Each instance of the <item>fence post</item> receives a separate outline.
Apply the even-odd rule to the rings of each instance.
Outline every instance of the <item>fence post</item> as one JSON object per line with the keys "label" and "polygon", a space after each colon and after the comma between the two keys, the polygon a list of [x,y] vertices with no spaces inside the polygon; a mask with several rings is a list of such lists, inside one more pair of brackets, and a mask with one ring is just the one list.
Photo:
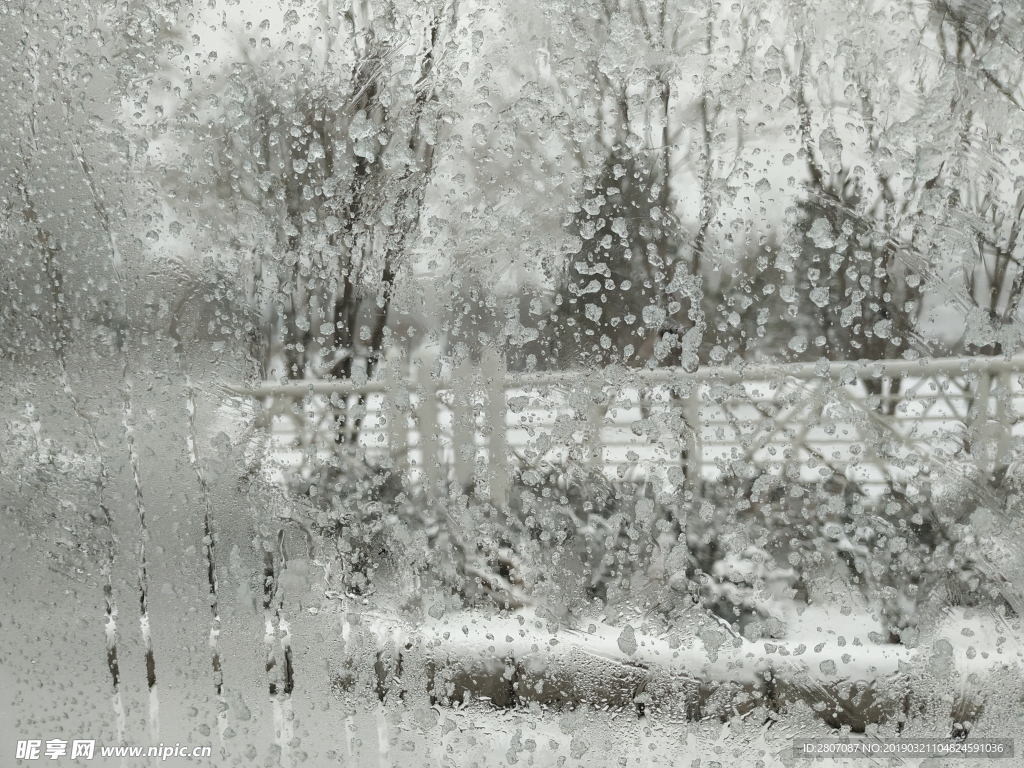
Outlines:
{"label": "fence post", "polygon": [[[993,431],[990,424],[989,409],[993,379],[997,375],[983,370],[978,375],[976,384],[965,419],[967,448],[970,455],[979,471],[985,471],[991,457],[987,453],[994,448],[993,442],[997,436],[990,433]],[[992,469],[996,467],[996,462],[992,462]]]}
{"label": "fence post", "polygon": [[1018,417],[1014,405],[1011,374],[1007,371],[999,373],[998,380],[998,386],[1000,393],[997,403],[996,421],[1000,426],[1000,430],[997,451],[997,459],[1000,463],[1009,461],[1009,456],[1012,445],[1012,427]]}
{"label": "fence post", "polygon": [[507,399],[505,387],[507,372],[505,360],[499,353],[489,349],[484,354],[481,363],[481,371],[486,392],[485,429],[488,436],[488,484],[492,503],[497,507],[501,508],[507,505],[510,485],[509,474],[508,449],[506,437],[506,425]]}
{"label": "fence post", "polygon": [[588,386],[587,422],[583,439],[583,460],[588,469],[595,466],[603,470],[604,446],[601,431],[607,411],[607,404],[599,404],[596,400],[597,394],[602,390],[602,386],[600,382]]}
{"label": "fence post", "polygon": [[700,416],[701,394],[701,383],[696,380],[691,380],[689,392],[685,397],[684,406],[684,416],[688,429],[686,440],[686,480],[690,490],[696,495],[700,489],[702,460],[702,445]]}
{"label": "fence post", "polygon": [[437,350],[428,347],[420,350],[419,355],[422,363],[417,373],[417,381],[422,399],[416,410],[419,433],[419,444],[421,456],[421,466],[424,490],[428,503],[434,503],[440,499],[443,486],[442,481],[442,468],[440,463],[439,416],[439,404],[437,394],[438,384],[434,369],[438,360]]}
{"label": "fence post", "polygon": [[409,461],[409,436],[406,419],[409,406],[409,395],[407,382],[402,369],[402,360],[397,349],[389,348],[385,355],[385,392],[382,411],[385,418],[385,432],[387,439],[389,456],[396,470],[401,470],[400,474],[409,477],[411,468]]}
{"label": "fence post", "polygon": [[476,465],[477,446],[474,413],[477,385],[477,370],[468,356],[460,365],[453,370],[451,384],[452,400],[452,446],[456,481],[464,490],[472,482]]}

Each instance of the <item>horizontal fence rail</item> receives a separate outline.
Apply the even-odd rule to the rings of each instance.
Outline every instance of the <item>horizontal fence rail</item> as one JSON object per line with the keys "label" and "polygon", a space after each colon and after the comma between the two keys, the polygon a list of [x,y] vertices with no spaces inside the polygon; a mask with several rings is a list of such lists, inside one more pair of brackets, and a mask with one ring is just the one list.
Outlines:
{"label": "horizontal fence rail", "polygon": [[282,470],[298,465],[304,447],[335,430],[341,412],[362,458],[404,470],[407,479],[434,496],[452,481],[485,489],[497,504],[507,500],[510,466],[542,472],[572,462],[601,469],[610,480],[660,481],[668,489],[710,481],[736,468],[751,464],[804,482],[838,474],[871,487],[893,478],[910,485],[930,462],[958,457],[985,466],[1007,463],[1016,437],[1024,435],[1019,416],[1024,406],[1024,355],[875,361],[823,361],[803,364],[706,366],[690,372],[677,368],[633,369],[610,367],[596,371],[509,373],[496,353],[454,368],[421,351],[417,366],[409,366],[393,354],[374,379],[333,381],[317,380],[228,388],[234,394],[262,400]]}

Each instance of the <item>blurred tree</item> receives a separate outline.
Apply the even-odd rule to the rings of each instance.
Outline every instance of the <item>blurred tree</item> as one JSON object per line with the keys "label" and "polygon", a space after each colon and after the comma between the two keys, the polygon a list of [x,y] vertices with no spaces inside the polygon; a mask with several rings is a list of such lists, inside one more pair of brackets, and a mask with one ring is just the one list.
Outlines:
{"label": "blurred tree", "polygon": [[[256,25],[245,5],[231,9],[222,28],[202,26],[193,15],[171,14],[165,42],[146,57],[147,77],[136,81],[136,121],[149,161],[160,166],[168,223],[162,226],[173,270],[187,275],[206,269],[229,276],[237,291],[227,291],[241,319],[219,305],[209,326],[231,325],[239,342],[247,344],[259,379],[277,382],[316,379],[348,381],[358,385],[375,375],[394,339],[397,294],[411,282],[422,214],[438,156],[446,151],[443,121],[451,122],[447,73],[458,53],[458,2],[411,3],[361,0],[350,4],[319,3],[309,16],[288,9],[276,25],[266,18]],[[318,532],[317,543],[330,553],[347,588],[367,593],[375,588],[373,575],[390,547],[398,552],[385,516],[411,510],[396,472],[368,463],[358,441],[367,404],[360,394],[313,404],[276,400],[271,411],[294,419],[300,463],[284,478],[298,506],[294,519],[267,508],[267,577],[264,607],[269,611],[280,602],[276,582],[285,561],[284,531]],[[172,333],[210,299],[209,281],[195,279],[176,306]]]}
{"label": "blurred tree", "polygon": [[666,180],[662,170],[643,158],[639,138],[633,134],[611,148],[597,178],[584,187],[590,195],[582,203],[570,229],[580,249],[568,255],[569,264],[556,300],[556,338],[551,340],[555,360],[562,367],[574,365],[600,366],[615,362],[636,366],[652,358],[655,333],[681,316],[681,304],[670,296],[669,283],[676,269],[676,254],[679,249],[679,227],[671,210],[662,209]]}
{"label": "blurred tree", "polygon": [[[676,142],[681,128],[672,119],[678,108],[678,58],[700,38],[683,31],[682,21],[688,9],[663,3],[626,0],[612,3],[587,3],[553,20],[551,34],[589,32],[582,52],[565,70],[550,70],[549,92],[566,127],[567,158],[574,160],[572,194],[565,222],[565,244],[560,254],[544,265],[555,294],[553,311],[545,317],[541,343],[549,348],[546,366],[603,365],[614,361],[631,366],[644,365],[655,357],[654,346],[666,332],[674,333],[673,339],[657,348],[661,358],[678,364],[682,333],[693,328],[700,335],[699,299],[688,307],[674,295],[683,276],[684,233],[675,211],[677,203],[671,189]],[[674,345],[677,351],[669,356],[666,347]]]}
{"label": "blurred tree", "polygon": [[1024,14],[1020,8],[995,2],[967,2],[932,0],[929,23],[937,53],[954,66],[952,76],[958,87],[949,103],[951,130],[949,159],[944,167],[944,204],[963,226],[957,245],[971,255],[963,260],[962,274],[966,296],[966,327],[963,342],[966,348],[981,354],[998,354],[1015,351],[1020,342],[1019,311],[1024,285],[1024,270],[1020,267],[1021,235],[1024,228],[1024,177],[1013,169],[1021,163],[1020,139],[1024,134],[1020,119],[1024,103],[1024,79],[1019,61],[1024,44]]}
{"label": "blurred tree", "polygon": [[[253,300],[261,312],[262,327],[256,335],[260,364],[265,377],[350,379],[358,368],[371,377],[381,359],[397,275],[412,268],[407,250],[418,229],[445,108],[440,101],[437,69],[457,21],[455,3],[433,3],[412,8],[389,2],[359,2],[341,11],[323,3],[314,22],[319,34],[295,48],[293,41],[270,56],[259,51],[255,37],[238,39],[239,57],[226,63],[226,77],[176,107],[179,130],[187,131],[209,169],[195,177],[188,154],[179,173],[168,175],[178,185],[177,195],[223,225],[227,247],[249,260],[254,271]],[[205,100],[204,123],[193,130],[197,108]]]}
{"label": "blurred tree", "polygon": [[[816,78],[811,72],[818,54],[807,32],[797,47],[791,81],[799,125],[799,155],[807,171],[805,192],[789,215],[790,228],[782,244],[781,265],[792,274],[780,292],[788,291],[789,316],[797,318],[787,351],[796,359],[814,359],[823,348],[832,359],[887,359],[899,357],[910,345],[921,308],[921,276],[914,271],[917,221],[925,215],[921,208],[921,196],[936,185],[942,163],[918,163],[910,168],[890,159],[895,149],[879,114],[892,109],[891,96],[872,89],[874,61],[869,53],[856,60],[857,66],[844,69],[844,106],[867,137],[854,152],[831,126],[817,132],[815,112],[832,110],[833,82],[826,69]],[[881,382],[865,380],[869,394],[881,395]],[[876,30],[864,28],[865,37],[878,36]],[[890,401],[884,407],[888,413],[896,403]]]}

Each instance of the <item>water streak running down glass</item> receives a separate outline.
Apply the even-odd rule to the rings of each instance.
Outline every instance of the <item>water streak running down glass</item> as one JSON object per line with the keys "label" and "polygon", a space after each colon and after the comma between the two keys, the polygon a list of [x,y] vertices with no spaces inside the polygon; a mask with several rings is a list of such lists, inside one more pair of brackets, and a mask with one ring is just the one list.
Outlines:
{"label": "water streak running down glass", "polygon": [[851,765],[889,744],[934,744],[939,753],[899,755],[905,763],[1012,756],[1024,723],[1024,351],[1020,302],[1024,289],[1024,10],[999,0],[877,0],[831,3],[587,0],[532,3],[468,0],[0,1],[0,499],[0,764],[297,766],[787,766],[805,759],[799,745],[855,741],[860,757],[837,748],[828,759]]}

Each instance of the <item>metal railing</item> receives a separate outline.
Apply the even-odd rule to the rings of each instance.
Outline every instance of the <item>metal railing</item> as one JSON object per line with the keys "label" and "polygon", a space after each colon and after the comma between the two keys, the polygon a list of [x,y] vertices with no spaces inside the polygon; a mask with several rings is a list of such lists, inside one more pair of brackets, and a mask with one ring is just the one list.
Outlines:
{"label": "metal railing", "polygon": [[958,456],[979,464],[1006,463],[1014,436],[1024,432],[1019,422],[1024,399],[1024,356],[736,365],[702,367],[693,372],[670,368],[509,373],[497,353],[453,367],[422,350],[410,366],[393,353],[373,380],[315,380],[230,388],[231,392],[263,401],[278,455],[293,465],[318,435],[337,434],[337,416],[344,412],[350,435],[362,458],[402,469],[408,482],[422,487],[428,496],[442,494],[447,483],[474,484],[500,505],[507,496],[513,462],[522,470],[547,469],[572,461],[602,468],[610,478],[659,479],[669,487],[712,480],[736,466],[755,464],[768,471],[806,480],[839,472],[869,484],[895,477],[909,483],[930,461]]}

